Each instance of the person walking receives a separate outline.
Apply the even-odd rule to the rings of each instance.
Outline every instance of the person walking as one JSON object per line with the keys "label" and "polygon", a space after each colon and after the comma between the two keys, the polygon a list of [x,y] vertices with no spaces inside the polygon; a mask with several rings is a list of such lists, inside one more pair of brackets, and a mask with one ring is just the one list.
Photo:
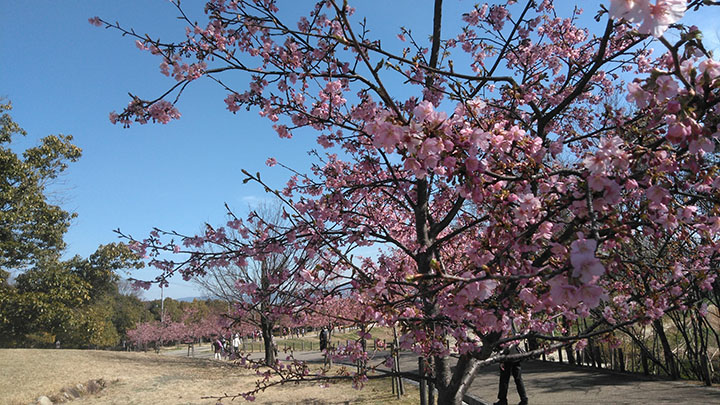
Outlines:
{"label": "person walking", "polygon": [[233,353],[233,357],[237,357],[239,353],[241,342],[241,338],[240,340],[239,334],[236,333],[232,341]]}
{"label": "person walking", "polygon": [[327,349],[328,343],[328,333],[327,328],[323,327],[320,332],[319,336],[320,346],[320,350],[323,351]]}
{"label": "person walking", "polygon": [[224,336],[221,338],[222,348],[222,355],[223,359],[227,359],[226,360],[230,358],[231,344],[231,343],[230,339],[226,339]]}
{"label": "person walking", "polygon": [[[520,401],[517,405],[528,405],[528,399],[522,377],[522,372],[519,359],[510,359],[500,363],[500,377],[498,399],[499,400],[492,405],[508,405],[507,397],[510,375],[513,376],[516,386],[517,391],[520,397]],[[514,355],[522,353],[517,343],[505,348],[501,353],[507,355]]]}
{"label": "person walking", "polygon": [[213,341],[214,359],[217,360],[222,360],[222,343],[219,338],[216,338],[214,342]]}

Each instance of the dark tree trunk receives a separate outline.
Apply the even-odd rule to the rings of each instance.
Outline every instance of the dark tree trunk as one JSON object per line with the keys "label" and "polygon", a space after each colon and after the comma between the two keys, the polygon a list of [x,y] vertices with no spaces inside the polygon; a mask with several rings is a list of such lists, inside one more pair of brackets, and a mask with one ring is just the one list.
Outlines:
{"label": "dark tree trunk", "polygon": [[566,346],[565,349],[568,361],[569,364],[573,365],[577,364],[576,363],[575,357],[573,352],[574,350],[572,346]]}
{"label": "dark tree trunk", "polygon": [[[438,393],[437,398],[438,404],[449,405],[461,405],[465,394],[475,378],[478,367],[478,360],[467,354],[460,356],[455,369],[450,378],[446,378],[442,380],[438,378],[435,385]],[[445,375],[449,377],[450,375],[449,358],[445,357],[436,357],[435,361],[436,375],[438,375],[438,371],[447,370]]]}
{"label": "dark tree trunk", "polygon": [[659,338],[663,349],[666,367],[669,372],[669,376],[673,379],[679,379],[679,373],[675,357],[666,335],[664,331],[664,327],[660,319],[653,320],[653,327]]}
{"label": "dark tree trunk", "polygon": [[649,375],[649,368],[647,356],[645,351],[643,349],[641,352],[641,361],[644,375]]}
{"label": "dark tree trunk", "polygon": [[265,351],[265,364],[275,364],[276,360],[276,347],[272,331],[274,324],[263,315],[261,317],[261,330]]}

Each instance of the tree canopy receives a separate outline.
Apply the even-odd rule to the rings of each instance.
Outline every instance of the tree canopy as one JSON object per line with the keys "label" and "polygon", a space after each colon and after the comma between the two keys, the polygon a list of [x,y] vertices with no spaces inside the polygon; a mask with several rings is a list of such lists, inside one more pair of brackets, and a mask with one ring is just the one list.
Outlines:
{"label": "tree canopy", "polygon": [[[66,344],[82,346],[111,346],[117,344],[119,334],[114,324],[112,311],[114,299],[118,296],[118,270],[138,268],[144,265],[126,245],[119,243],[103,245],[87,258],[76,256],[68,260],[60,260],[65,247],[63,238],[74,215],[49,201],[48,186],[73,162],[80,158],[81,149],[71,143],[72,135],[50,135],[41,139],[39,146],[28,148],[19,155],[12,147],[13,137],[26,134],[9,114],[12,105],[8,104],[0,104],[0,230],[0,345],[24,345],[38,343],[30,340],[59,339]],[[126,329],[133,321],[116,316],[117,321]],[[13,282],[9,280],[11,271],[18,273]]]}
{"label": "tree canopy", "polygon": [[[169,43],[94,17],[90,23],[119,30],[159,59],[160,71],[178,82],[160,97],[133,97],[128,106],[109,118],[119,124],[166,122],[181,117],[175,103],[186,86],[203,77],[221,84],[228,111],[254,110],[270,120],[272,127],[283,139],[313,131],[321,148],[309,173],[291,171],[285,189],[274,186],[245,170],[246,181],[256,181],[285,202],[285,215],[293,224],[279,234],[236,238],[251,233],[252,227],[236,219],[175,243],[176,233],[158,231],[131,244],[163,272],[158,281],[178,270],[187,278],[214,266],[243,265],[248,258],[259,259],[283,246],[313,253],[322,264],[309,268],[299,266],[286,276],[300,281],[296,291],[308,307],[322,302],[322,286],[330,279],[364,307],[367,321],[403,327],[402,345],[433,361],[431,376],[442,404],[460,403],[478,367],[506,359],[500,348],[523,339],[538,339],[542,345],[534,354],[575,343],[580,348],[592,337],[611,339],[615,330],[629,324],[653,322],[666,313],[698,305],[690,290],[711,291],[716,282],[720,229],[720,184],[717,161],[720,114],[720,64],[705,48],[698,28],[681,26],[683,14],[717,4],[701,0],[613,1],[597,10],[597,33],[579,25],[580,8],[556,9],[553,1],[501,1],[469,7],[465,14],[450,17],[460,29],[447,34],[442,0],[434,0],[432,18],[420,32],[399,27],[396,37],[377,37],[347,1],[323,0],[311,3],[303,14],[271,0],[208,1],[203,22],[197,22],[176,2],[180,18],[187,23],[186,40]],[[184,258],[173,261],[157,258],[163,252],[180,252]],[[377,253],[360,258],[354,254],[366,247],[379,247]],[[356,382],[366,377],[366,370],[357,371]],[[452,369],[450,353],[460,356]],[[677,34],[671,43],[667,29]]]}
{"label": "tree canopy", "polygon": [[27,149],[19,156],[11,146],[14,137],[27,135],[25,131],[16,123],[8,113],[12,108],[11,104],[4,103],[0,105],[0,171],[0,253],[0,269],[3,278],[7,278],[10,269],[21,269],[32,265],[45,256],[58,256],[64,247],[63,237],[75,215],[50,202],[47,193],[47,186],[65,170],[69,162],[77,161],[81,155],[81,149],[71,143],[73,138],[69,135],[50,135],[41,139],[40,145]]}

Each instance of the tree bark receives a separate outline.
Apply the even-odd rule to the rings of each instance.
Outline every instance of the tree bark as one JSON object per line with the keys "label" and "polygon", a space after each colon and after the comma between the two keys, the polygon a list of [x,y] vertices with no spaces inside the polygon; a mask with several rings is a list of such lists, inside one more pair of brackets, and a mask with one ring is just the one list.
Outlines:
{"label": "tree bark", "polygon": [[274,325],[268,318],[261,314],[261,330],[265,351],[265,364],[275,364],[276,360],[276,348],[272,331],[274,326]]}
{"label": "tree bark", "polygon": [[566,346],[565,349],[568,361],[568,364],[575,365],[576,363],[575,357],[573,352],[574,350],[572,346]]}
{"label": "tree bark", "polygon": [[659,338],[663,349],[665,361],[668,370],[671,378],[675,380],[679,378],[679,373],[675,357],[666,335],[664,331],[664,327],[660,319],[653,320],[653,327]]}
{"label": "tree bark", "polygon": [[[478,360],[467,354],[460,356],[454,372],[452,373],[452,377],[447,385],[440,382],[436,384],[438,404],[449,405],[461,405],[465,394],[469,388],[476,375],[478,364]],[[448,357],[436,357],[436,370],[447,367],[449,371]],[[438,366],[438,363],[443,363],[443,366]]]}

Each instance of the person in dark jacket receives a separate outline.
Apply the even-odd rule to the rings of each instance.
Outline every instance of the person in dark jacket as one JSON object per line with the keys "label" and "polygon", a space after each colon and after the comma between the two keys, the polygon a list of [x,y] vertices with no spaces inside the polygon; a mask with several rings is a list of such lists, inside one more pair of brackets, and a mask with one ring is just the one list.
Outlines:
{"label": "person in dark jacket", "polygon": [[217,360],[222,360],[223,354],[222,356],[223,345],[220,339],[216,338],[213,343],[212,345],[214,352],[214,359]]}
{"label": "person in dark jacket", "polygon": [[[510,375],[512,374],[516,385],[517,391],[520,397],[520,401],[517,405],[528,405],[528,400],[521,372],[520,360],[516,359],[512,359],[500,363],[500,377],[498,399],[499,400],[492,405],[508,405],[507,397]],[[507,355],[513,355],[522,353],[517,344],[514,344],[506,348],[500,353]]]}
{"label": "person in dark jacket", "polygon": [[320,350],[322,351],[326,349],[327,349],[328,343],[328,333],[327,328],[323,327],[320,332],[319,336],[320,346]]}

